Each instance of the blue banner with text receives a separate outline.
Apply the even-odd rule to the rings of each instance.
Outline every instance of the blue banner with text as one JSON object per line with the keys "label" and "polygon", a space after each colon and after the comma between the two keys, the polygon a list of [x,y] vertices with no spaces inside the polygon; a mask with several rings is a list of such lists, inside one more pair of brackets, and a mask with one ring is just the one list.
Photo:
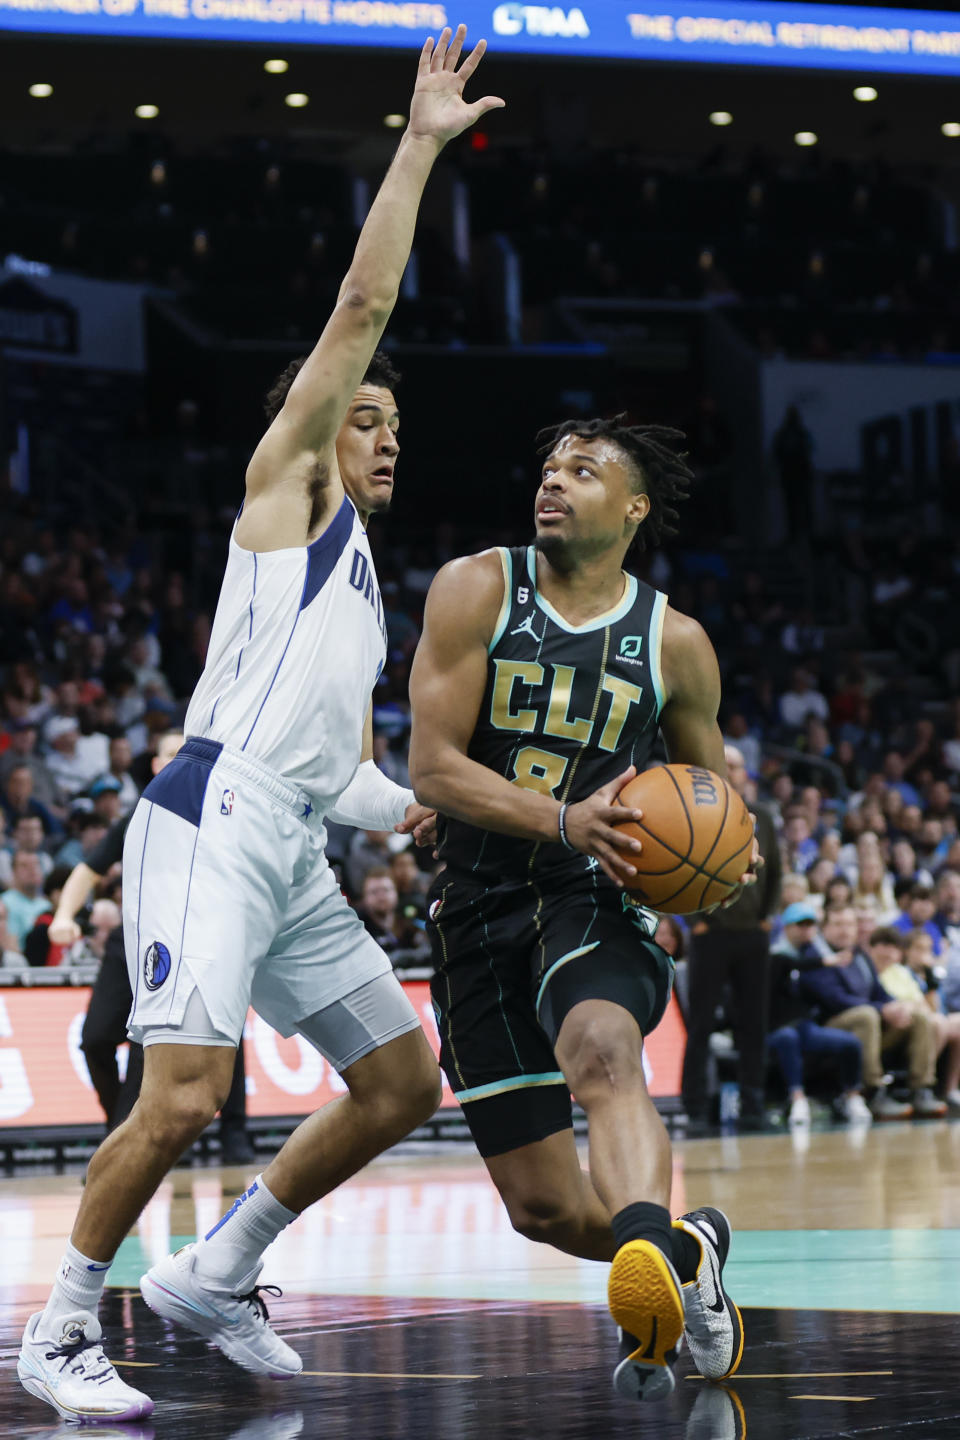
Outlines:
{"label": "blue banner with text", "polygon": [[469,25],[472,38],[487,37],[491,51],[582,57],[835,68],[857,71],[960,75],[960,17],[957,13],[741,0],[737,3],[658,3],[642,9],[643,0],[584,0],[580,5],[457,0],[431,4],[423,0],[0,0],[0,31],[52,32],[121,37],[251,41],[336,46],[380,46],[417,48],[426,34],[462,20]]}

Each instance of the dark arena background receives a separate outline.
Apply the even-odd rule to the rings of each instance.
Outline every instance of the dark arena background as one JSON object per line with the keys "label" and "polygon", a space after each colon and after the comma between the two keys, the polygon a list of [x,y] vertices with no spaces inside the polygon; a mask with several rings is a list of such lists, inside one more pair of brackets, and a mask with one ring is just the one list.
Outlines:
{"label": "dark arena background", "polygon": [[[726,1285],[745,1313],[744,1363],[722,1386],[702,1381],[684,1352],[671,1400],[633,1408],[610,1387],[616,1348],[603,1264],[574,1259],[515,1234],[448,1091],[433,1121],[306,1213],[270,1249],[264,1278],[283,1287],[270,1318],[304,1358],[304,1375],[283,1383],[257,1379],[149,1312],[137,1291],[142,1270],[212,1226],[301,1118],[345,1088],[318,1052],[249,1015],[242,1092],[163,1184],[112,1266],[101,1316],[119,1372],[157,1401],[150,1422],[100,1427],[139,1440],[556,1436],[707,1440],[960,1436],[960,468],[960,15],[913,7],[611,0],[554,5],[285,0],[0,0],[0,1437],[74,1434],[16,1382],[20,1333],[48,1292],[105,1119],[99,1096],[120,1091],[129,1053],[95,1090],[80,1041],[92,983],[119,936],[119,866],[99,881],[68,945],[46,933],[66,876],[138,800],[161,734],[179,724],[202,668],[246,464],[263,430],[262,396],[288,361],[312,348],[329,315],[370,203],[403,130],[422,39],[461,19],[490,43],[479,88],[508,102],[447,147],[430,181],[386,346],[399,372],[400,450],[393,508],[370,523],[390,649],[374,698],[375,757],[389,776],[407,784],[408,680],[430,579],[449,557],[531,538],[541,426],[616,412],[684,430],[695,477],[676,538],[627,562],[707,630],[721,661],[723,737],[743,754],[745,795],[772,819],[778,884],[763,917],[764,969],[745,984],[731,909],[727,983],[705,988],[701,922],[661,925],[678,964],[673,999],[647,1050],[648,1083],[674,1138],[673,1212],[720,1205],[735,1227]],[[937,1074],[919,1089],[909,1053],[884,1049],[885,1083],[854,1108],[823,1055],[794,1073],[782,1039],[784,989],[800,952],[850,950],[885,974],[892,927],[898,986],[912,985],[936,1037]],[[423,898],[434,861],[397,859],[397,837],[331,827],[329,849],[349,898],[390,953],[435,1047]],[[760,1055],[766,1086],[758,1101],[740,1083],[747,1054]],[[700,1060],[684,1074],[686,1037],[695,1027]]]}

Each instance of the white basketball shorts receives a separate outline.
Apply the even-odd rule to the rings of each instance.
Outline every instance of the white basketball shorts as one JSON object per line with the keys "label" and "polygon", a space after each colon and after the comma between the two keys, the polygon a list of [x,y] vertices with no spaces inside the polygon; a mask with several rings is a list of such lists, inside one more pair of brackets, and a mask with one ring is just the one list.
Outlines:
{"label": "white basketball shorts", "polygon": [[391,977],[376,992],[387,996],[379,1044],[417,1026],[417,1018],[387,958],[342,895],[323,851],[325,833],[306,793],[256,761],[214,741],[192,737],[145,790],[132,816],[125,842],[123,866],[124,937],[133,998],[127,1032],[132,1040],[156,1042],[158,1027],[181,1027],[191,998],[198,994],[216,1035],[207,1043],[239,1043],[249,1004],[283,1036],[291,1036],[302,1022],[343,1000],[380,975]]}

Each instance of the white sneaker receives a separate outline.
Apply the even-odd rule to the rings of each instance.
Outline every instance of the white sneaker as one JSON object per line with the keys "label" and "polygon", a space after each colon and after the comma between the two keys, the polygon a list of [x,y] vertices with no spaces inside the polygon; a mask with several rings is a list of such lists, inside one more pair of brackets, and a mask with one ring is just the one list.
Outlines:
{"label": "white sneaker", "polygon": [[238,1365],[250,1371],[279,1379],[299,1374],[302,1369],[302,1359],[270,1328],[268,1312],[259,1291],[280,1295],[278,1288],[255,1285],[263,1265],[261,1260],[232,1292],[212,1285],[196,1275],[196,1245],[189,1244],[150,1269],[141,1279],[140,1287],[144,1300],[157,1315],[178,1323],[210,1340]]}
{"label": "white sneaker", "polygon": [[74,1423],[135,1420],[151,1415],[155,1403],[145,1394],[125,1384],[105,1355],[100,1342],[102,1330],[97,1318],[88,1311],[78,1311],[57,1318],[58,1334],[53,1340],[37,1336],[37,1326],[44,1312],[31,1315],[24,1333],[17,1370],[20,1381],[28,1392],[48,1403],[65,1419]]}
{"label": "white sneaker", "polygon": [[743,1440],[747,1433],[746,1420],[742,1403],[734,1391],[720,1385],[704,1385],[699,1387],[699,1391],[684,1432],[684,1440]]}
{"label": "white sneaker", "polygon": [[960,1109],[960,1088],[949,1091],[945,1093],[944,1098],[946,1102],[951,1109]]}
{"label": "white sneaker", "polygon": [[790,1127],[809,1126],[811,1122],[811,1113],[808,1098],[804,1095],[800,1095],[791,1102],[788,1121]]}
{"label": "white sneaker", "polygon": [[673,1225],[695,1238],[700,1245],[701,1257],[695,1279],[682,1285],[685,1331],[691,1355],[700,1374],[711,1382],[721,1380],[734,1373],[741,1362],[744,1344],[743,1320],[739,1309],[723,1289],[722,1272],[729,1250],[732,1230],[729,1221],[722,1211],[712,1207],[704,1207],[674,1220]]}
{"label": "white sneaker", "polygon": [[302,1434],[304,1423],[304,1414],[298,1410],[286,1415],[271,1414],[255,1417],[230,1435],[229,1440],[295,1440]]}
{"label": "white sneaker", "polygon": [[858,1125],[872,1125],[873,1116],[863,1096],[856,1091],[842,1096],[840,1103],[840,1107],[847,1123]]}

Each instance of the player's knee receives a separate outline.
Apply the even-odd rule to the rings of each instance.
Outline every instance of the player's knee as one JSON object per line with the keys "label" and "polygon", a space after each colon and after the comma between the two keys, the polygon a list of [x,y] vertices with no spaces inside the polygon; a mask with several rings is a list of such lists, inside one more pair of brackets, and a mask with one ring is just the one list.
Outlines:
{"label": "player's knee", "polygon": [[552,1244],[565,1239],[577,1225],[577,1217],[563,1197],[529,1191],[518,1191],[502,1195],[513,1229],[526,1238],[539,1243]]}
{"label": "player's knee", "polygon": [[421,1119],[419,1123],[423,1123],[434,1115],[442,1101],[442,1084],[439,1066],[434,1066],[425,1067],[418,1089],[418,1102],[421,1108]]}
{"label": "player's knee", "polygon": [[442,1088],[439,1069],[435,1063],[425,1062],[417,1067],[416,1071],[409,1078],[396,1098],[398,1105],[398,1119],[404,1134],[430,1119],[439,1107],[442,1097]]}
{"label": "player's knee", "polygon": [[589,1098],[643,1083],[642,1056],[642,1038],[636,1023],[627,1013],[585,1016],[579,1020],[574,1010],[564,1023],[558,1040],[557,1053],[570,1086],[582,1104]]}
{"label": "player's knee", "polygon": [[144,1124],[148,1126],[158,1144],[172,1148],[192,1143],[214,1119],[226,1096],[221,1096],[216,1086],[207,1082],[194,1082],[189,1084],[174,1085],[161,1094],[155,1092],[145,1095],[141,1093],[140,1112]]}
{"label": "player's knee", "polygon": [[372,1112],[372,1121],[379,1133],[384,1145],[394,1144],[431,1118],[440,1104],[442,1094],[439,1070],[435,1063],[420,1063],[404,1076],[403,1083],[362,1100]]}

